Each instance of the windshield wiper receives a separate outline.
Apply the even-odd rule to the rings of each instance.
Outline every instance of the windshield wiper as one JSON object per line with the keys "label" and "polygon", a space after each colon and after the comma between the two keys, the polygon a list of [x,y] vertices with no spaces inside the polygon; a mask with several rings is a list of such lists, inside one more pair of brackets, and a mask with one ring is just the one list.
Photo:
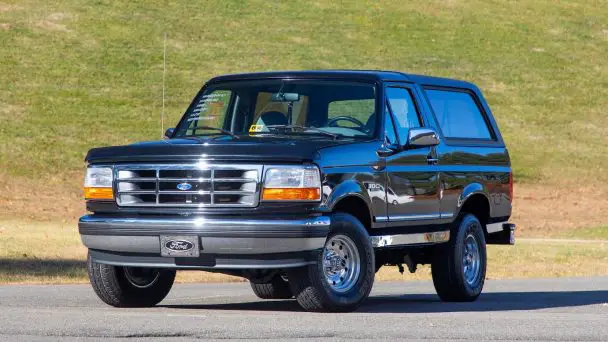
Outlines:
{"label": "windshield wiper", "polygon": [[232,132],[231,131],[216,127],[208,126],[199,126],[194,129],[196,130],[202,129],[207,130],[215,130],[220,132],[226,135],[230,135],[232,137],[236,139],[240,139],[239,136]]}
{"label": "windshield wiper", "polygon": [[311,131],[315,133],[319,133],[328,136],[332,137],[334,141],[335,140],[340,137],[343,137],[343,135],[329,132],[323,130],[315,127],[310,127],[298,125],[269,125],[264,127],[268,128],[270,130],[274,129],[277,130],[291,130],[292,132],[296,132],[296,130],[307,131]]}

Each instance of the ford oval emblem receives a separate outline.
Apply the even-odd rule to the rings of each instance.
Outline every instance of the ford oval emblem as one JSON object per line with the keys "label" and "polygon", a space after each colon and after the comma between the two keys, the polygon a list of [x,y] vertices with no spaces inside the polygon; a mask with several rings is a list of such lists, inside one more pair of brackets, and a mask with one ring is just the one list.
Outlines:
{"label": "ford oval emblem", "polygon": [[170,240],[165,243],[165,247],[170,250],[173,251],[178,252],[182,252],[191,250],[194,246],[194,244],[190,242],[183,240]]}
{"label": "ford oval emblem", "polygon": [[189,183],[185,183],[185,182],[177,185],[177,188],[178,190],[187,191],[191,189],[192,189],[192,185]]}

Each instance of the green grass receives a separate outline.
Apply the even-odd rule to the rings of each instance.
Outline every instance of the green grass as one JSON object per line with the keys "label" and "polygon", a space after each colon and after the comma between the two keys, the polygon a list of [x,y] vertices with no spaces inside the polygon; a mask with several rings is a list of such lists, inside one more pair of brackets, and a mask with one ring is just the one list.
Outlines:
{"label": "green grass", "polygon": [[582,239],[599,240],[608,240],[608,224],[603,226],[596,227],[590,228],[586,228],[575,230],[576,231],[571,230],[563,232],[562,237]]}
{"label": "green grass", "polygon": [[[45,1],[21,0],[0,3],[0,187],[0,204],[10,211],[19,205],[12,194],[26,192],[35,197],[41,190],[60,202],[79,195],[82,178],[83,158],[89,148],[160,138],[160,127],[163,33],[168,31],[167,123],[175,124],[202,83],[212,76],[226,73],[289,69],[350,68],[361,69],[387,69],[458,78],[475,82],[484,91],[509,146],[518,183],[596,182],[604,185],[608,179],[608,116],[605,111],[608,104],[608,7],[604,1],[422,1],[351,1],[342,3],[325,1],[272,1],[252,0],[230,1]],[[53,200],[40,201],[39,206],[53,209]]]}

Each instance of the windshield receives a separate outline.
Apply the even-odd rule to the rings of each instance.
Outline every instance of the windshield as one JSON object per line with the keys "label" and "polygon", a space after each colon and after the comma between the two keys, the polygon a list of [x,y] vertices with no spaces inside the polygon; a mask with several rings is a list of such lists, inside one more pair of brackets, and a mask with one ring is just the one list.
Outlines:
{"label": "windshield", "polygon": [[187,137],[211,135],[306,135],[335,139],[340,138],[368,138],[374,136],[377,118],[375,114],[376,102],[375,87],[370,83],[326,81],[265,80],[261,81],[243,81],[220,84],[210,86],[195,99],[177,128],[174,137]]}

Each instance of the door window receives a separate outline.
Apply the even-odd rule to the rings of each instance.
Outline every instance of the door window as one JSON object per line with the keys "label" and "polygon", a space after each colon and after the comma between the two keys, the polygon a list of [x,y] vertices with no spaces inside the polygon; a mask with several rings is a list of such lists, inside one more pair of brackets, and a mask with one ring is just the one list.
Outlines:
{"label": "door window", "polygon": [[414,103],[412,94],[408,89],[404,88],[389,87],[387,90],[387,98],[394,117],[399,138],[402,143],[406,143],[408,134],[410,128],[420,127],[420,121],[417,109]]}
{"label": "door window", "polygon": [[392,119],[390,113],[388,106],[386,106],[385,109],[385,136],[386,142],[390,145],[396,144],[398,143],[395,132],[395,127]]}

